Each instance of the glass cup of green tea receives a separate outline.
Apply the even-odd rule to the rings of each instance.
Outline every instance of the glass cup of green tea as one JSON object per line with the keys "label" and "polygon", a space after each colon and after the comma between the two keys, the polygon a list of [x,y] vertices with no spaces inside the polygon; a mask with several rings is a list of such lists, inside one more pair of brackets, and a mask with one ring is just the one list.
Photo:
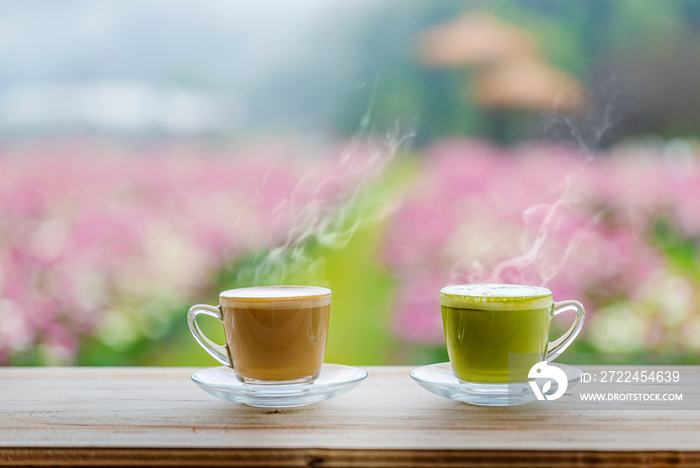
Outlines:
{"label": "glass cup of green tea", "polygon": [[[262,286],[228,290],[220,293],[218,306],[196,305],[188,311],[188,324],[195,339],[208,353],[223,365],[232,368],[237,379],[245,384],[275,385],[308,383],[313,381],[320,375],[328,336],[331,298],[331,289],[312,286]],[[213,342],[203,334],[195,318],[201,314],[211,316],[223,322],[226,344],[222,346]]]}
{"label": "glass cup of green tea", "polygon": [[[526,381],[531,367],[539,361],[551,361],[564,351],[574,340],[583,326],[585,315],[584,307],[578,302],[571,300],[554,302],[552,292],[547,288],[523,285],[499,284],[468,284],[448,286],[441,290],[441,309],[446,343],[453,374],[459,379],[466,382],[499,384]],[[549,331],[552,318],[566,311],[575,311],[576,317],[573,324],[563,336],[553,342],[549,342]]]}

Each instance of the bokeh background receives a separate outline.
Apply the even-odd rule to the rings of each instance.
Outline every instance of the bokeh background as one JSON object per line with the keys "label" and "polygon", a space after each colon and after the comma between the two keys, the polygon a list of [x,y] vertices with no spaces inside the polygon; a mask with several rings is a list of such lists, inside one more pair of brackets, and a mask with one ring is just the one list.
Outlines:
{"label": "bokeh background", "polygon": [[[348,364],[420,364],[447,360],[439,313],[439,289],[446,284],[479,281],[521,282],[548,286],[558,300],[578,298],[587,307],[587,324],[573,348],[579,352],[700,352],[700,3],[694,0],[478,1],[237,1],[0,1],[0,365],[216,365],[191,337],[184,318],[191,304],[216,302],[220,290],[259,284],[317,284],[333,288],[332,322],[326,361]],[[203,319],[202,327],[221,343],[220,323]],[[558,318],[554,335],[567,327],[567,318]]]}

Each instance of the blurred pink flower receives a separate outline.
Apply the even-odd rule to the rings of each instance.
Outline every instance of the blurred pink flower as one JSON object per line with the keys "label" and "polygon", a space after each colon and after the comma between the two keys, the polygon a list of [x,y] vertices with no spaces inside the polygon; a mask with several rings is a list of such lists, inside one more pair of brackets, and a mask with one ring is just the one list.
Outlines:
{"label": "blurred pink flower", "polygon": [[[48,143],[0,147],[0,220],[0,363],[7,363],[11,353],[26,351],[37,346],[46,350],[44,362],[72,362],[81,335],[94,333],[106,323],[143,334],[162,321],[163,310],[153,306],[153,301],[191,302],[198,291],[209,286],[216,273],[231,259],[244,252],[284,243],[299,213],[320,195],[331,198],[348,186],[334,170],[336,159],[307,158],[291,147],[263,146],[236,149],[176,146],[129,148],[77,142]],[[108,328],[101,331],[108,340],[117,332]],[[332,186],[324,182],[337,179],[341,181]],[[315,180],[305,179],[313,172]]]}

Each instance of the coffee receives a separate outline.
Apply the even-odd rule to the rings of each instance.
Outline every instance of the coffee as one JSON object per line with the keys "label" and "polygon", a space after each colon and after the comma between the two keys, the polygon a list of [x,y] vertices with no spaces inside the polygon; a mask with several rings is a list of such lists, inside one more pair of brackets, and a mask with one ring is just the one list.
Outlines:
{"label": "coffee", "polygon": [[232,343],[233,365],[239,377],[244,381],[284,381],[308,378],[315,379],[320,371],[328,335],[328,324],[330,316],[330,298],[326,301],[295,300],[288,304],[270,301],[266,303],[248,302],[237,302],[224,306],[229,311],[225,315],[226,342]]}
{"label": "coffee", "polygon": [[[554,304],[551,291],[545,288],[519,285],[456,285],[441,289],[442,317],[448,353],[454,375],[463,381],[487,383],[503,383],[526,380],[530,367],[547,357],[549,327],[553,316],[566,309],[580,308],[580,318],[566,335],[552,344],[549,350],[561,352],[574,338],[582,322],[584,308],[574,301],[568,301]],[[509,359],[509,355],[518,359]]]}
{"label": "coffee", "polygon": [[[190,310],[190,327],[195,338],[211,355],[224,364],[232,367],[238,380],[251,384],[281,384],[310,382],[317,378],[321,371],[328,333],[331,298],[331,291],[325,288],[306,286],[261,286],[224,291],[220,295],[220,307],[196,306]],[[227,345],[222,347],[210,342],[199,330],[194,317],[200,313],[211,314],[223,322]]]}

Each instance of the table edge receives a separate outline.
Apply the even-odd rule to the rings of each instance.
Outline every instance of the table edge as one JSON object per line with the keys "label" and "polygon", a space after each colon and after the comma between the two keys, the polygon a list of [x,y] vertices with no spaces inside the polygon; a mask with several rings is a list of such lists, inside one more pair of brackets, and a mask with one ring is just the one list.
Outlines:
{"label": "table edge", "polygon": [[168,449],[125,448],[53,448],[47,447],[19,448],[5,447],[0,449],[0,466],[85,466],[89,465],[130,466],[283,466],[317,467],[332,466],[374,466],[378,467],[409,466],[452,466],[486,462],[500,466],[515,465],[524,467],[593,466],[599,467],[678,466],[700,466],[700,451],[676,451],[670,450],[646,451],[590,450],[436,450],[432,449],[420,450],[298,448],[292,449],[223,448],[203,449],[172,448]]}

